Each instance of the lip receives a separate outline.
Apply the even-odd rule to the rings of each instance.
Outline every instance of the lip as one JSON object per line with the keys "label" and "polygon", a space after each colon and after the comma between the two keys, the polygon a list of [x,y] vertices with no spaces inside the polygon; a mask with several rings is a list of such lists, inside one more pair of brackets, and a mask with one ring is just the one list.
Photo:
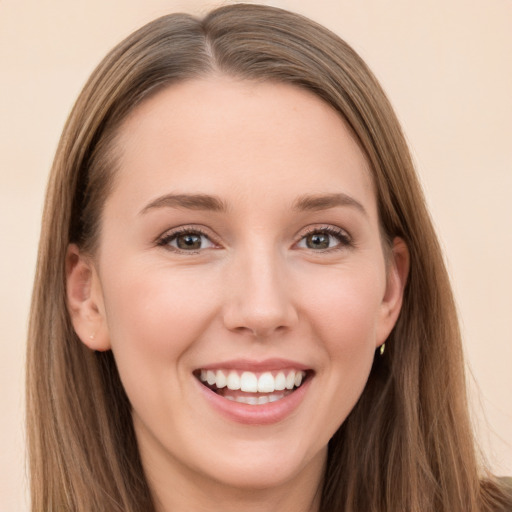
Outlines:
{"label": "lip", "polygon": [[224,369],[231,370],[250,371],[256,373],[267,371],[273,371],[289,369],[308,371],[312,368],[298,362],[286,359],[274,358],[259,361],[244,359],[228,360],[199,367],[196,371],[201,369],[206,370],[211,370]]}
{"label": "lip", "polygon": [[242,359],[225,361],[200,367],[205,370],[222,368],[227,369],[234,369],[254,372],[280,370],[290,368],[307,371],[309,376],[302,385],[280,400],[264,404],[254,405],[245,404],[230,400],[219,395],[204,385],[194,376],[194,380],[201,394],[212,408],[230,421],[247,425],[268,425],[278,423],[293,414],[303,401],[314,377],[314,373],[311,369],[304,365],[293,361],[281,359],[271,359],[263,361],[253,361]]}

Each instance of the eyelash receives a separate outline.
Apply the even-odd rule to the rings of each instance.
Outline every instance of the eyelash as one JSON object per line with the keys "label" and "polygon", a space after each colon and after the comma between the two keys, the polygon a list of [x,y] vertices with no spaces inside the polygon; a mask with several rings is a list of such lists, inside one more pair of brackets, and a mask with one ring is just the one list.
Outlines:
{"label": "eyelash", "polygon": [[[339,243],[336,246],[318,250],[310,249],[312,252],[325,253],[333,252],[353,247],[353,241],[349,234],[343,229],[331,226],[316,226],[308,229],[302,234],[297,244],[309,236],[316,234],[326,234],[337,239]],[[194,235],[207,238],[213,245],[218,245],[211,235],[198,227],[184,226],[175,229],[165,234],[157,240],[157,245],[166,248],[180,254],[195,255],[205,249],[201,248],[196,250],[184,250],[170,246],[170,243],[175,240],[181,235]]]}
{"label": "eyelash", "polygon": [[333,237],[337,239],[339,243],[336,246],[323,249],[313,252],[324,253],[328,253],[337,251],[353,247],[354,245],[353,241],[350,235],[343,229],[332,226],[317,226],[309,228],[306,232],[301,235],[299,242],[311,235],[316,234],[326,234]]}
{"label": "eyelash", "polygon": [[166,233],[161,237],[157,241],[157,245],[168,249],[180,254],[184,254],[191,255],[197,254],[204,249],[194,250],[183,250],[176,247],[170,246],[170,243],[175,240],[181,235],[194,235],[204,237],[208,239],[213,245],[217,245],[212,236],[201,229],[197,227],[187,226],[183,226]]}

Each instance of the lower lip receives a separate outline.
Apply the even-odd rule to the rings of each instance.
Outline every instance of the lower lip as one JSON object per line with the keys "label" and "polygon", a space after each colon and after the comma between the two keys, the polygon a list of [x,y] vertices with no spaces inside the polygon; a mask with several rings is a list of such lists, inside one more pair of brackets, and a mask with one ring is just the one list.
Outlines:
{"label": "lower lip", "polygon": [[302,402],[309,388],[312,379],[311,375],[301,386],[285,397],[277,401],[264,404],[254,405],[244,404],[227,399],[219,395],[205,386],[199,381],[195,379],[203,395],[210,404],[225,417],[230,420],[239,423],[251,425],[266,425],[280,422],[293,413],[299,406]]}

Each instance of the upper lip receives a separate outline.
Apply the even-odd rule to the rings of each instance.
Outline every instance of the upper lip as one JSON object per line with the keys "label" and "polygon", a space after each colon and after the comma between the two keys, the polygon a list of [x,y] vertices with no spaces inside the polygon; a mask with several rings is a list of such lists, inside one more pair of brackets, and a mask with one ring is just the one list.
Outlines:
{"label": "upper lip", "polygon": [[199,367],[198,369],[206,370],[229,369],[255,372],[274,371],[286,369],[292,369],[308,371],[312,368],[308,366],[293,360],[277,358],[271,358],[273,359],[260,360],[240,359],[236,359],[218,362]]}

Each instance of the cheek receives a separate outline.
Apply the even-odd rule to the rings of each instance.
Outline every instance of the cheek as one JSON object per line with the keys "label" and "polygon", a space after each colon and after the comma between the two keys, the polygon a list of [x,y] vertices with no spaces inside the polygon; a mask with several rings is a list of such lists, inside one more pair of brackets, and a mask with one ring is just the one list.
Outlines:
{"label": "cheek", "polygon": [[380,318],[382,299],[384,295],[385,279],[384,272],[378,264],[361,266],[358,270],[351,268],[331,269],[323,275],[306,281],[302,287],[301,296],[303,297],[304,313],[309,316],[317,334],[316,338],[325,344],[325,348],[331,352],[331,356],[335,357],[337,352],[342,352],[346,355],[355,354],[361,351],[363,344],[371,344],[373,349],[376,338],[376,333]]}
{"label": "cheek", "polygon": [[355,404],[363,390],[370,372],[376,348],[378,327],[381,313],[381,303],[385,286],[385,276],[379,265],[365,267],[365,272],[338,272],[336,278],[318,280],[308,289],[310,326],[314,329],[313,338],[329,363],[326,367],[325,378],[326,400],[324,405],[327,409],[332,407],[332,399],[338,406],[331,409],[333,425],[337,428]]}
{"label": "cheek", "polygon": [[162,378],[167,386],[170,375],[176,375],[177,366],[180,359],[201,335],[215,313],[215,294],[212,289],[213,284],[203,279],[199,280],[189,272],[172,272],[164,268],[154,268],[150,270],[146,267],[138,269],[133,264],[129,273],[124,273],[119,269],[108,273],[108,280],[104,288],[106,314],[112,349],[124,383],[128,392],[132,385],[129,381],[136,380],[138,386],[154,392],[156,381]]}

